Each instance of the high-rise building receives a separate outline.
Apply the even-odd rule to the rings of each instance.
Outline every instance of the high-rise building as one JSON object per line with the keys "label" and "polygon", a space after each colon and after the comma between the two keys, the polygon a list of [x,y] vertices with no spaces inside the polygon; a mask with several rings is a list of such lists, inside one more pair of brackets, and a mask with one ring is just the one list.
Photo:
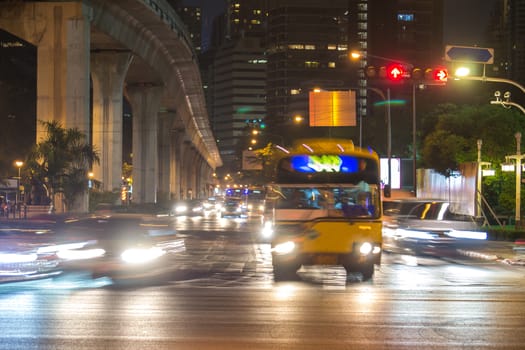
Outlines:
{"label": "high-rise building", "polygon": [[220,153],[227,171],[232,172],[240,170],[242,151],[248,148],[249,132],[250,127],[264,123],[267,114],[266,109],[265,87],[266,83],[266,59],[261,38],[263,37],[265,12],[263,5],[265,1],[257,0],[246,0],[242,1],[228,1],[225,15],[215,22],[213,33],[218,33],[222,35],[212,34],[212,42],[211,49],[213,58],[208,73],[209,80],[208,107],[212,129],[217,140]]}
{"label": "high-rise building", "polygon": [[202,9],[197,6],[184,6],[180,0],[168,0],[168,2],[177,12],[183,22],[186,26],[188,30],[191,40],[196,52],[200,54],[202,43]]}
{"label": "high-rise building", "polygon": [[218,147],[224,164],[229,167],[229,171],[238,171],[241,163],[242,150],[248,148],[246,141],[249,136],[249,129],[251,125],[259,124],[264,122],[266,115],[265,85],[266,79],[266,59],[258,37],[240,37],[234,40],[225,41],[216,52],[213,64],[213,95],[211,125],[218,143]]}
{"label": "high-rise building", "polygon": [[350,0],[349,10],[351,26],[350,37],[350,49],[359,51],[362,57],[358,65],[358,96],[361,116],[366,116],[368,112],[367,102],[370,89],[364,71],[365,66],[385,66],[396,61],[407,63],[407,68],[414,67],[430,67],[442,64],[443,52],[443,0],[399,0],[395,1],[367,0]]}
{"label": "high-rise building", "polygon": [[[309,93],[315,88],[326,90],[354,90],[358,91],[357,112],[359,127],[333,128],[329,133],[326,128],[302,128],[302,135],[334,136],[339,133],[355,138],[364,118],[370,118],[369,127],[382,128],[383,115],[371,109],[367,101],[377,100],[377,96],[370,93],[370,84],[364,76],[363,69],[367,64],[385,64],[385,58],[422,66],[440,64],[443,56],[443,0],[335,0],[323,2],[316,0],[229,0],[224,15],[216,21],[210,36],[210,47],[206,54],[206,75],[203,79],[208,87],[207,98],[211,124],[218,142],[219,149],[228,170],[237,170],[240,165],[240,152],[249,146],[246,142],[249,137],[247,127],[254,123],[265,122],[271,133],[293,137],[295,127],[291,125],[295,116],[299,115],[309,121]],[[399,141],[401,150],[411,139],[410,120],[404,120],[407,124]],[[382,129],[375,133],[374,145],[381,150],[386,142]],[[366,56],[358,65],[349,59],[350,50],[358,50]],[[398,95],[406,92],[405,100],[411,99],[409,88],[395,91]],[[393,113],[405,114],[410,111],[396,109]]]}
{"label": "high-rise building", "polygon": [[322,2],[314,0],[269,0],[266,39],[266,54],[268,59],[267,82],[267,96],[268,126],[273,130],[283,130],[286,125],[291,124],[295,116],[299,115],[308,120],[308,104],[309,92],[316,88],[324,90],[344,90],[350,87],[351,76],[349,71],[348,48],[349,31],[348,0],[335,0]]}
{"label": "high-rise building", "polygon": [[498,76],[515,81],[525,86],[525,47],[522,40],[525,36],[525,0],[502,0],[497,2],[496,6],[492,14],[492,21],[489,33],[490,38],[489,45],[494,48],[495,54],[495,60],[493,68]]}

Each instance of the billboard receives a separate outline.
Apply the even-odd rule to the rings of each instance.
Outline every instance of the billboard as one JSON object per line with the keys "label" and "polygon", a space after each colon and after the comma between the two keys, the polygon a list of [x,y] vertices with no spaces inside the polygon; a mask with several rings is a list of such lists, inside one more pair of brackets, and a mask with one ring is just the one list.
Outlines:
{"label": "billboard", "polygon": [[309,118],[311,127],[329,127],[352,126],[356,126],[356,95],[355,91],[347,90],[345,91],[332,91],[310,92],[309,95]]}
{"label": "billboard", "polygon": [[255,151],[245,150],[242,154],[242,169],[245,170],[262,170],[263,166],[262,160],[258,158],[256,153]]}
{"label": "billboard", "polygon": [[[390,158],[391,172],[391,189],[401,189],[401,163],[400,158]],[[388,185],[388,158],[381,158],[380,160],[381,182]]]}

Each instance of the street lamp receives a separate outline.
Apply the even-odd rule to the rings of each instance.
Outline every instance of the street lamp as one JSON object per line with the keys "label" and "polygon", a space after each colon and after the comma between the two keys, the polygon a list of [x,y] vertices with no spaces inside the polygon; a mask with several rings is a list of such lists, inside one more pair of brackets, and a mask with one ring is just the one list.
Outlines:
{"label": "street lamp", "polygon": [[15,160],[15,164],[18,169],[17,186],[17,188],[15,200],[15,204],[18,204],[20,193],[21,174],[21,167],[22,167],[24,163],[21,161],[17,160],[16,162]]}
{"label": "street lamp", "polygon": [[[252,135],[257,136],[257,135],[261,135],[265,136],[265,135],[276,138],[280,138],[279,139],[282,145],[284,145],[284,137],[281,135],[271,133],[267,132],[266,131],[262,132],[258,130],[252,130]],[[258,142],[257,141],[256,139],[251,139],[251,144],[254,145]]]}
{"label": "street lamp", "polygon": [[[515,211],[515,227],[520,227],[521,211],[521,177],[522,167],[521,163],[525,156],[521,154],[521,134],[522,133],[518,132],[514,135],[516,139],[516,154],[506,156],[506,163],[502,165],[502,171],[516,171],[516,185],[515,194],[516,198]],[[508,160],[513,159],[515,160],[515,166],[509,166]]]}

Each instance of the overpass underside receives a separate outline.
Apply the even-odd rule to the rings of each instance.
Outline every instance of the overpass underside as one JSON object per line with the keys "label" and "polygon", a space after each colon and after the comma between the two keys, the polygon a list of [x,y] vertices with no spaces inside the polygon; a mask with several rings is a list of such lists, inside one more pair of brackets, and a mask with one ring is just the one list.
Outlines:
{"label": "overpass underside", "polygon": [[[173,199],[205,196],[212,190],[214,169],[222,165],[218,150],[208,122],[199,70],[195,54],[183,25],[169,4],[160,0],[153,2],[134,0],[92,0],[64,2],[24,2],[0,3],[0,27],[37,47],[37,120],[59,121],[63,127],[80,129],[91,140],[100,157],[100,164],[93,165],[94,178],[102,183],[102,189],[106,191],[120,190],[122,184],[123,96],[127,98],[132,110],[132,126],[133,203],[155,203]],[[87,211],[87,196],[83,196],[75,210]],[[37,142],[46,136],[43,127],[37,123]],[[92,110],[90,110],[90,89],[92,89]]]}

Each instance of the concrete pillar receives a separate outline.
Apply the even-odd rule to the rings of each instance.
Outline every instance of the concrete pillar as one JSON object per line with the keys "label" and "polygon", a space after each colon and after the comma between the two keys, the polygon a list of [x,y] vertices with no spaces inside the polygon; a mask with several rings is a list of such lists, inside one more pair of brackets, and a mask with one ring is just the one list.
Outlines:
{"label": "concrete pillar", "polygon": [[193,197],[195,198],[199,198],[200,196],[200,191],[198,177],[199,179],[199,173],[201,157],[197,150],[192,145],[191,164],[191,168],[192,170],[190,174],[190,180],[191,186],[193,193]]}
{"label": "concrete pillar", "polygon": [[157,196],[159,202],[163,203],[169,201],[171,198],[171,186],[170,182],[171,178],[171,170],[172,154],[171,139],[172,135],[171,130],[172,124],[176,114],[173,112],[163,112],[159,114],[159,128],[158,132],[159,138],[159,147],[158,151],[159,167],[159,184]]}
{"label": "concrete pillar", "polygon": [[123,97],[123,89],[124,79],[132,59],[131,53],[102,52],[91,54],[91,67],[93,86],[93,145],[100,155],[100,164],[94,164],[93,168],[94,178],[102,182],[102,190],[107,191],[118,190],[121,186],[122,167]]}
{"label": "concrete pillar", "polygon": [[183,157],[182,176],[181,186],[183,191],[184,197],[187,199],[196,198],[198,194],[198,190],[196,187],[196,180],[195,182],[196,174],[196,155],[198,154],[191,142],[186,140],[182,148],[183,152],[182,157]]}
{"label": "concrete pillar", "polygon": [[212,195],[211,186],[212,182],[211,177],[212,172],[210,167],[207,162],[206,163],[202,157],[201,159],[200,165],[199,170],[200,168],[199,175],[200,173],[199,180],[200,182],[203,195],[203,198],[206,198]]}
{"label": "concrete pillar", "polygon": [[170,160],[171,158],[170,167],[170,187],[171,199],[182,199],[183,192],[182,187],[182,178],[183,156],[182,158],[184,143],[184,133],[182,129],[176,129],[172,131],[171,135]]}
{"label": "concrete pillar", "polygon": [[158,149],[158,140],[157,136],[158,128],[158,114],[163,88],[150,84],[135,84],[137,85],[127,86],[126,89],[132,107],[133,127],[133,186],[132,203],[157,203],[156,197],[158,186],[158,159],[157,155]]}
{"label": "concrete pillar", "polygon": [[[83,2],[39,2],[21,3],[1,3],[0,12],[0,27],[5,30],[37,46],[37,120],[48,121],[57,121],[65,128],[75,128],[86,135],[86,139],[90,141],[89,128],[89,85],[90,25],[90,8]],[[77,199],[71,211],[86,212],[88,208],[87,181],[84,194]],[[37,122],[37,143],[46,137],[46,128]],[[60,203],[56,203],[57,210],[62,207]]]}

